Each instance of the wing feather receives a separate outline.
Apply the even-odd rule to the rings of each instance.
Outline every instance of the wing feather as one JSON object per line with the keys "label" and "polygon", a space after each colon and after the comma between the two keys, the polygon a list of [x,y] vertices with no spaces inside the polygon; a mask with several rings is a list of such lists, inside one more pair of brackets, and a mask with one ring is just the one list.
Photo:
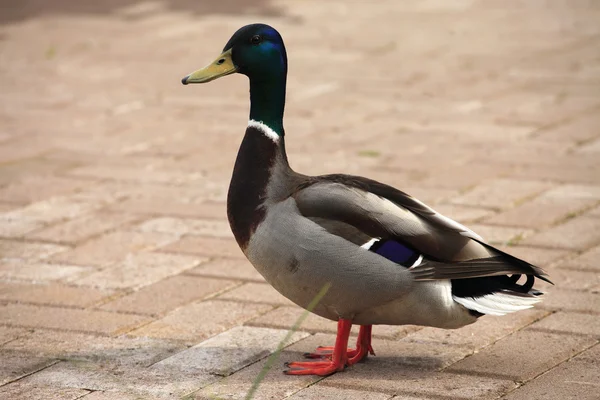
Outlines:
{"label": "wing feather", "polygon": [[427,260],[410,270],[416,280],[460,279],[513,274],[525,274],[532,275],[548,280],[543,270],[486,244],[481,237],[474,232],[449,218],[442,215],[423,203],[402,192],[387,185],[363,178],[345,175],[328,175],[314,178],[300,187],[293,194],[300,212],[305,216],[327,226],[327,220],[340,222],[361,232],[364,236],[358,235],[350,229],[345,230],[365,243],[371,238],[393,239],[401,243],[405,243],[423,254]]}

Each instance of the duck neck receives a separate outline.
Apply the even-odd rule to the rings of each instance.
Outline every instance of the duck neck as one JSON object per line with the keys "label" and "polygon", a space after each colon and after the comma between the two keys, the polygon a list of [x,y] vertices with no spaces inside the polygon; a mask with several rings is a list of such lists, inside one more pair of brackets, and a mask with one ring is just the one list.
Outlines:
{"label": "duck neck", "polygon": [[285,104],[286,86],[286,81],[285,72],[279,76],[273,77],[268,80],[250,80],[250,98],[251,102],[250,113],[250,119],[265,124],[281,137],[284,135],[283,122],[283,117]]}

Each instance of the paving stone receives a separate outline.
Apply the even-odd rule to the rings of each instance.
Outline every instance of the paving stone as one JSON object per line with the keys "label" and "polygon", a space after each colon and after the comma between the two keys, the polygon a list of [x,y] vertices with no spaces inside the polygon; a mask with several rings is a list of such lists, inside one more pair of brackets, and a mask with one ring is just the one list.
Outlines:
{"label": "paving stone", "polygon": [[214,295],[220,292],[234,287],[240,283],[228,280],[199,277],[188,275],[177,275],[172,277],[164,279],[154,284],[145,287],[129,295],[115,299],[101,307],[104,310],[120,312],[129,312],[139,314],[159,315],[172,310],[179,306]]}
{"label": "paving stone", "polygon": [[554,397],[555,398],[574,400],[593,400],[598,398],[597,388],[600,377],[600,371],[595,364],[600,357],[600,346],[596,345],[573,358],[561,364],[547,373],[528,383],[520,387],[502,398],[508,400],[542,400]]}
{"label": "paving stone", "polygon": [[[419,341],[407,337],[396,341],[384,339],[374,340],[373,347],[377,356],[368,362],[387,364],[388,368],[392,368],[397,365],[404,369],[409,366],[414,369],[433,370],[440,370],[472,354],[472,350],[466,347],[457,346],[453,346],[442,343]],[[329,341],[330,345],[333,345],[334,341]]]}
{"label": "paving stone", "polygon": [[38,328],[19,336],[19,338],[5,345],[5,349],[23,354],[28,354],[34,357],[43,357],[74,361],[88,362],[107,368],[123,368],[148,367],[159,361],[185,349],[184,345],[175,342],[155,339],[130,337],[123,336],[115,337],[98,336],[84,333],[49,330]]}
{"label": "paving stone", "polygon": [[0,253],[3,258],[18,258],[28,260],[44,259],[54,254],[66,251],[68,247],[51,244],[30,242],[26,242],[0,239]]}
{"label": "paving stone", "polygon": [[[260,400],[279,398],[285,398],[322,378],[315,376],[290,376],[282,374],[285,362],[299,361],[304,353],[312,351],[324,341],[331,340],[332,336],[317,334],[299,341],[286,348],[275,358],[271,360],[267,357],[240,370],[202,389],[194,394],[194,399],[199,400],[220,398],[244,400],[252,385],[263,369],[267,368],[264,378],[254,395],[253,399]],[[270,367],[267,367],[266,363],[270,363]]]}
{"label": "paving stone", "polygon": [[115,334],[120,332],[124,332],[147,321],[147,318],[139,316],[111,313],[103,311],[98,311],[71,309],[14,304],[0,306],[0,323],[13,326],[30,327],[34,328],[39,327],[89,332],[95,332],[105,334]]}
{"label": "paving stone", "polygon": [[[300,318],[304,316],[305,310],[297,306],[291,307],[284,306],[278,308],[259,317],[253,319],[246,324],[256,326],[261,326],[284,329],[288,329],[295,325]],[[336,323],[311,313],[309,313],[300,325],[299,330],[313,333],[318,332],[335,333],[337,329]],[[373,336],[377,337],[392,338],[401,337],[420,328],[412,325],[396,326],[382,325],[373,328]],[[327,346],[329,344],[322,344]]]}
{"label": "paving stone", "polygon": [[569,336],[523,329],[501,340],[473,355],[452,365],[447,371],[457,373],[472,374],[480,376],[496,376],[517,381],[526,381],[561,363],[595,343],[595,339],[578,336]]}
{"label": "paving stone", "polygon": [[549,196],[539,196],[514,208],[493,216],[493,217],[485,219],[485,223],[532,228],[538,228],[556,223],[568,216],[586,208],[593,204],[596,200]]}
{"label": "paving stone", "polygon": [[538,307],[549,310],[562,310],[578,312],[591,312],[600,313],[600,292],[593,290],[586,291],[578,290],[569,290],[558,287],[555,287],[550,290],[543,303],[541,303]]}
{"label": "paving stone", "polygon": [[21,381],[17,381],[5,386],[0,387],[0,396],[5,399],[18,400],[73,400],[82,398],[90,393],[88,390],[71,388],[57,388],[50,386],[37,386],[25,384]]}
{"label": "paving stone", "polygon": [[205,237],[187,235],[178,241],[160,249],[165,251],[178,253],[193,254],[211,257],[222,257],[245,258],[245,257],[234,239],[225,239]]}
{"label": "paving stone", "polygon": [[198,181],[202,179],[202,175],[197,172],[189,172],[175,169],[159,168],[149,171],[143,167],[119,165],[111,164],[113,165],[97,165],[85,166],[69,171],[69,176],[82,177],[89,177],[99,179],[113,179],[123,181],[145,182],[171,184],[190,184]]}
{"label": "paving stone", "polygon": [[572,333],[595,336],[596,338],[600,337],[600,321],[596,315],[559,311],[548,316],[542,319],[535,324],[534,329],[538,329],[561,333]]}
{"label": "paving stone", "polygon": [[129,333],[132,335],[141,337],[170,338],[194,343],[224,331],[232,327],[270,310],[272,306],[268,305],[239,303],[235,302],[211,300],[186,305],[171,312],[164,317]]}
{"label": "paving stone", "polygon": [[469,228],[484,238],[487,243],[494,245],[505,245],[517,241],[533,232],[534,231],[523,228],[498,226],[479,224],[469,224]]}
{"label": "paving stone", "polygon": [[92,182],[81,180],[71,179],[55,176],[44,177],[34,176],[27,179],[13,182],[5,186],[0,189],[0,201],[4,201],[18,203],[28,203],[42,201],[50,197],[67,194],[78,191],[90,185]]}
{"label": "paving stone", "polygon": [[28,234],[28,238],[52,242],[73,244],[121,226],[127,223],[134,221],[136,217],[132,215],[123,214],[101,211],[90,214],[48,227]]}
{"label": "paving stone", "polygon": [[595,218],[586,217],[582,216],[571,219],[562,224],[529,237],[525,239],[522,243],[526,245],[533,245],[558,248],[582,250],[587,248],[600,242],[600,220]]}
{"label": "paving stone", "polygon": [[541,248],[518,245],[512,246],[498,246],[500,250],[501,250],[521,259],[525,260],[537,266],[540,266],[546,268],[551,265],[562,265],[563,261],[572,253],[569,250],[559,249]]}
{"label": "paving stone", "polygon": [[300,400],[317,399],[315,398],[326,400],[358,399],[373,400],[387,400],[393,398],[388,394],[355,390],[349,389],[335,388],[323,386],[317,384],[302,390],[289,397],[289,399]]}
{"label": "paving stone", "polygon": [[33,159],[28,159],[13,163],[7,164],[0,164],[0,184],[6,184],[33,177],[48,177],[72,165],[71,163],[63,160],[50,160],[43,158],[37,158]]}
{"label": "paving stone", "polygon": [[65,219],[70,219],[78,216],[98,209],[102,207],[102,203],[75,196],[57,196],[49,199],[30,204],[26,206],[4,214],[5,217],[9,217],[17,220],[22,218],[26,220],[33,220],[42,223],[47,224]]}
{"label": "paving stone", "polygon": [[529,179],[550,180],[564,183],[573,182],[595,184],[597,183],[597,172],[593,167],[593,165],[587,166],[580,166],[564,165],[567,163],[556,163],[553,165],[529,165],[521,167],[511,174],[517,177],[523,177]]}
{"label": "paving stone", "polygon": [[476,168],[470,165],[466,165],[450,166],[431,175],[421,181],[423,185],[437,187],[465,190],[488,180],[499,178],[509,173],[513,168],[506,165],[494,165],[488,161],[487,165],[480,165]]}
{"label": "paving stone", "polygon": [[461,195],[452,198],[451,202],[459,204],[489,207],[501,209],[506,208],[525,199],[530,198],[552,187],[548,182],[507,179],[494,179],[481,184]]}
{"label": "paving stone", "polygon": [[157,396],[150,396],[146,394],[142,397],[138,394],[131,393],[127,393],[120,391],[95,391],[85,396],[88,398],[85,400],[139,400],[143,399],[154,400],[161,398]]}
{"label": "paving stone", "polygon": [[576,143],[585,142],[598,136],[597,128],[598,124],[598,117],[596,112],[566,121],[563,123],[541,131],[538,133],[540,138],[546,141],[564,142],[571,143]]}
{"label": "paving stone", "polygon": [[7,282],[0,282],[0,300],[15,302],[63,306],[78,307],[84,308],[93,304],[106,297],[110,296],[112,292],[88,288],[79,288],[58,283],[42,284],[30,284]]}
{"label": "paving stone", "polygon": [[150,250],[167,244],[176,240],[178,237],[169,234],[149,233],[145,233],[122,231],[116,231],[91,240],[69,251],[65,251],[52,257],[53,261],[70,263],[82,265],[104,266],[108,264],[120,261],[128,254],[144,250]]}
{"label": "paving stone", "polygon": [[185,274],[222,278],[258,282],[265,282],[264,278],[258,272],[250,263],[248,260],[234,258],[230,259],[226,258],[216,258],[192,269],[186,271]]}
{"label": "paving stone", "polygon": [[44,226],[44,222],[30,218],[15,216],[12,209],[10,212],[0,214],[0,236],[7,238],[19,238],[30,232],[37,230]]}
{"label": "paving stone", "polygon": [[86,267],[70,265],[54,264],[27,261],[16,259],[7,259],[0,261],[0,277],[12,280],[20,280],[34,282],[63,281],[67,282],[75,280],[93,271],[91,267]]}
{"label": "paving stone", "polygon": [[569,184],[564,184],[553,187],[550,191],[549,189],[545,194],[552,197],[572,198],[585,199],[600,200],[600,185]]}
{"label": "paving stone", "polygon": [[129,288],[137,288],[149,285],[159,281],[167,277],[175,275],[185,270],[195,267],[205,260],[199,257],[151,252],[138,252],[140,253],[129,254],[121,261],[111,265],[103,270],[95,272],[75,282],[80,285],[93,286],[105,289],[106,288],[120,289]]}
{"label": "paving stone", "polygon": [[41,143],[27,143],[30,145],[23,145],[23,142],[27,142],[27,138],[22,137],[20,138],[16,138],[0,145],[0,159],[2,163],[8,163],[16,161],[23,158],[31,158],[44,153],[49,149]]}
{"label": "paving stone", "polygon": [[181,235],[187,234],[205,236],[229,238],[233,238],[230,226],[226,219],[219,220],[197,219],[187,219],[166,217],[149,220],[139,225],[137,229],[141,231],[152,232],[169,233]]}
{"label": "paving stone", "polygon": [[0,346],[1,346],[17,338],[21,335],[27,332],[27,330],[25,329],[19,328],[15,328],[3,326],[0,326]]}
{"label": "paving stone", "polygon": [[249,282],[251,283],[246,283],[236,288],[218,296],[219,299],[246,302],[266,303],[267,304],[290,306],[294,306],[295,304],[286,298],[269,285],[264,283],[257,283]]}
{"label": "paving stone", "polygon": [[592,209],[587,213],[587,215],[595,217],[600,217],[600,207],[596,207]]}
{"label": "paving stone", "polygon": [[323,385],[338,388],[388,393],[403,396],[414,396],[420,398],[485,399],[495,399],[515,387],[515,383],[510,380],[489,377],[464,374],[457,374],[445,372],[438,373],[416,370],[412,368],[389,364],[377,365],[373,362],[359,363],[343,373],[336,374],[319,383]]}
{"label": "paving stone", "polygon": [[[548,268],[547,271],[555,285],[561,289],[586,291],[592,289],[600,284],[600,274],[594,272],[573,270],[574,269],[563,269],[560,263],[552,267]],[[551,293],[555,287],[544,281],[539,281],[536,285],[537,288],[543,291]]]}
{"label": "paving stone", "polygon": [[0,385],[3,385],[43,369],[57,362],[58,361],[45,357],[36,357],[26,354],[5,349],[0,349],[0,355],[3,361],[0,364]]}
{"label": "paving stone", "polygon": [[129,212],[140,214],[154,214],[202,218],[214,218],[219,215],[226,220],[226,207],[224,203],[209,202],[192,194],[180,194],[181,189],[178,188],[171,193],[165,192],[164,188],[159,191],[150,191],[128,199],[112,206],[111,209],[116,211]]}
{"label": "paving stone", "polygon": [[181,371],[156,371],[138,366],[112,369],[104,367],[100,364],[87,361],[63,361],[29,377],[27,381],[34,385],[47,386],[58,388],[66,387],[117,393],[124,392],[143,398],[168,398],[179,397],[198,389],[218,379],[208,374],[190,376],[181,374]]}
{"label": "paving stone", "polygon": [[[265,328],[249,327],[235,327],[229,330],[202,342],[195,346],[176,354],[153,365],[152,369],[156,370],[169,369],[179,369],[186,374],[194,374],[206,371],[216,375],[227,376],[244,367],[251,364],[275,351],[280,343],[287,339],[288,331]],[[286,346],[310,335],[302,332],[294,332],[282,346]]]}
{"label": "paving stone", "polygon": [[583,144],[577,148],[577,153],[592,153],[590,154],[596,153],[600,151],[600,140],[596,139],[588,143]]}
{"label": "paving stone", "polygon": [[561,266],[568,268],[596,271],[600,270],[600,246],[597,246],[587,251],[586,251],[579,256],[572,258],[568,259],[561,263]]}
{"label": "paving stone", "polygon": [[10,203],[0,202],[0,213],[4,214],[5,213],[13,210],[19,207],[16,204],[12,203]]}
{"label": "paving stone", "polygon": [[[81,191],[71,195],[67,198],[77,201],[87,203],[98,204],[102,205],[101,210],[107,212],[107,209],[116,203],[124,200],[127,196],[129,186],[125,184],[121,185],[115,184],[111,182],[93,182],[93,185],[90,186]],[[90,162],[91,154],[84,155],[77,152],[77,157],[84,157],[84,162]],[[104,158],[103,156],[102,158],[98,159],[98,162],[103,162]]]}
{"label": "paving stone", "polygon": [[510,120],[531,121],[539,121],[547,124],[548,120],[555,121],[560,121],[571,115],[584,110],[590,106],[588,102],[593,102],[593,99],[580,99],[569,96],[562,98],[559,94],[549,93],[545,96],[541,94],[534,99],[527,95],[527,89],[518,90],[512,91],[499,98],[492,101],[493,104],[500,105],[510,113]]}
{"label": "paving stone", "polygon": [[475,351],[508,336],[517,331],[531,324],[549,314],[548,311],[537,309],[530,309],[525,311],[509,314],[501,317],[489,316],[484,316],[474,323],[458,329],[449,330],[429,327],[425,327],[418,331],[408,334],[404,340],[417,343],[435,342],[440,344],[465,347]]}
{"label": "paving stone", "polygon": [[[558,143],[551,143],[537,140],[530,137],[521,137],[518,142],[506,143],[506,141],[494,148],[486,149],[489,151],[483,153],[475,152],[471,162],[485,162],[490,157],[496,162],[504,163],[513,167],[512,172],[518,171],[517,165],[524,164],[535,164],[533,165],[547,164],[549,159],[547,154],[553,154],[554,157],[560,159],[568,158],[567,147]],[[531,124],[529,135],[533,135],[535,129],[537,124]]]}

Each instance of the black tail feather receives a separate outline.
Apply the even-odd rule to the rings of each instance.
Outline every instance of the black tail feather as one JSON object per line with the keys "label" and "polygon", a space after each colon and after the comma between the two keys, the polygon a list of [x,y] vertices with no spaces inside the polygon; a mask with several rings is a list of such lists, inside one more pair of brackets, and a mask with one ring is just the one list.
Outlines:
{"label": "black tail feather", "polygon": [[532,275],[527,275],[527,281],[522,284],[516,283],[522,275],[516,274],[511,276],[505,275],[463,279],[451,279],[452,289],[452,295],[459,297],[478,297],[499,292],[508,292],[530,296],[530,295],[537,296],[543,294],[537,290],[533,291],[532,290],[535,279]]}
{"label": "black tail feather", "polygon": [[484,242],[474,239],[473,239],[485,247],[507,258],[507,261],[512,262],[522,267],[524,272],[528,277],[532,275],[549,283],[553,285],[553,282],[549,278],[546,272],[541,268],[531,264],[508,253],[502,251]]}

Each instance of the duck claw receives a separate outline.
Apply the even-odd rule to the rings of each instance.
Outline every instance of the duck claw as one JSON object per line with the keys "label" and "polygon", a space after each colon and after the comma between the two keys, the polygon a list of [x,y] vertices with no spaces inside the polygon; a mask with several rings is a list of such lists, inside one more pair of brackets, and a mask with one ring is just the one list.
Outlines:
{"label": "duck claw", "polygon": [[303,356],[304,358],[313,359],[331,359],[332,355],[330,354],[323,354],[316,352],[312,353],[304,353]]}
{"label": "duck claw", "polygon": [[376,356],[375,352],[374,351],[374,350],[370,344],[369,343],[368,350],[369,354],[374,355],[372,356]]}
{"label": "duck claw", "polygon": [[[304,358],[313,359],[327,359],[331,360],[333,352],[333,347],[326,347],[318,346],[315,351],[311,353],[310,352],[302,354]],[[350,358],[355,357],[360,351],[359,349],[355,349],[347,348],[347,356]],[[372,352],[372,347],[368,350],[374,355],[374,352]]]}
{"label": "duck claw", "polygon": [[298,368],[308,368],[321,367],[326,366],[332,364],[332,361],[316,361],[312,362],[290,362],[286,363],[286,367],[293,368],[297,367]]}
{"label": "duck claw", "polygon": [[347,365],[341,364],[329,361],[331,362],[298,362],[286,363],[290,368],[282,372],[287,375],[310,375],[327,376],[339,371],[343,371]]}

